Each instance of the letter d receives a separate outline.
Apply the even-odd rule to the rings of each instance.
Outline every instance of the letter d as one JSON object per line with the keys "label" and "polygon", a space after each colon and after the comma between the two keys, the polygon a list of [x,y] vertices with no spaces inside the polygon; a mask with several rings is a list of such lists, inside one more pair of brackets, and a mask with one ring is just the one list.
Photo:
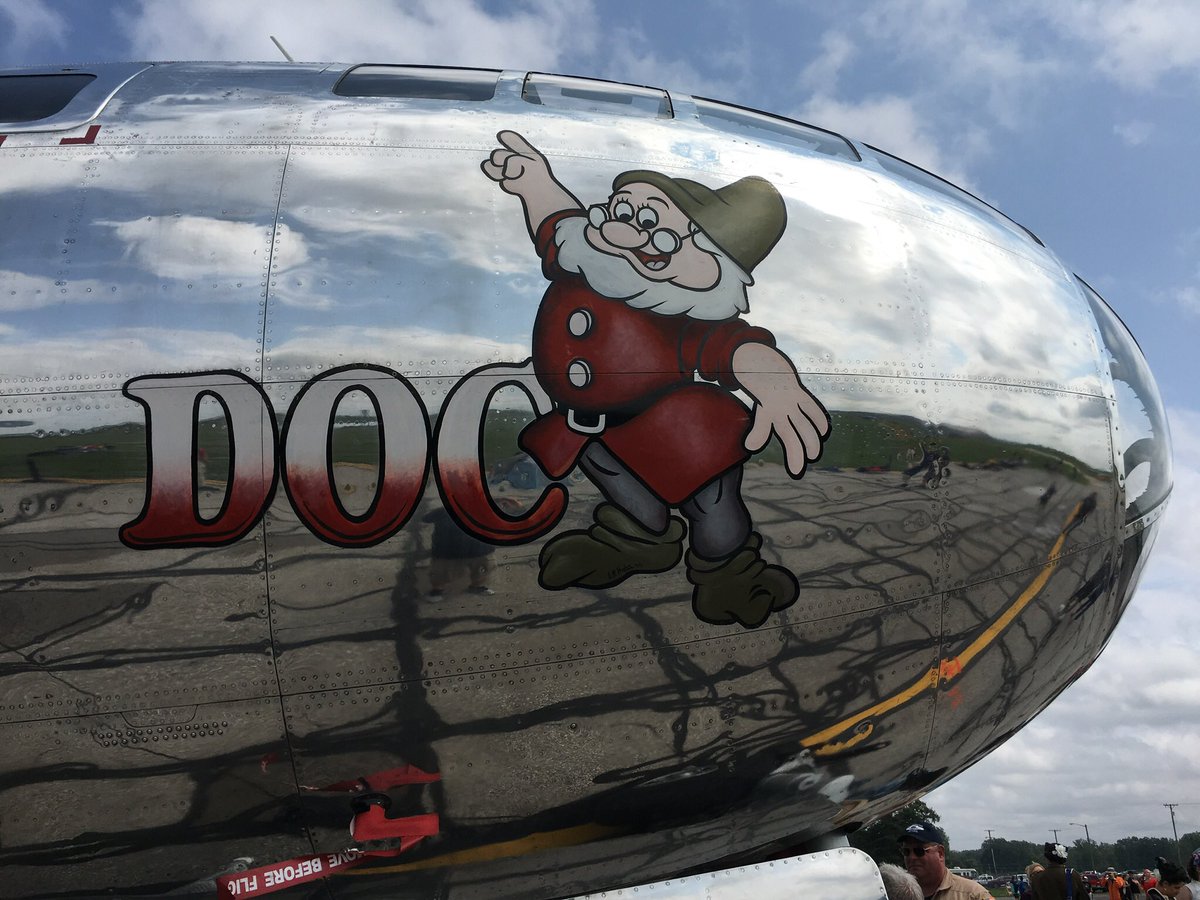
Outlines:
{"label": "letter d", "polygon": [[[124,387],[124,394],[145,407],[147,438],[147,499],[139,516],[120,529],[121,542],[135,549],[223,545],[239,540],[257,523],[271,499],[276,485],[276,425],[272,409],[259,384],[233,370],[181,375],[157,375],[133,378]],[[227,422],[230,452],[230,475],[223,505],[215,517],[203,520],[198,510],[196,476],[198,408],[204,396],[213,397],[223,408]]]}

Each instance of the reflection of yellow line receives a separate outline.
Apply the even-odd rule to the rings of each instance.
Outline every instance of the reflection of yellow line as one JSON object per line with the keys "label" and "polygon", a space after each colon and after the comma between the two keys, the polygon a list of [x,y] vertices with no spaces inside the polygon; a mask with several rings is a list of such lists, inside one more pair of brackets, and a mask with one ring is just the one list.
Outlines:
{"label": "reflection of yellow line", "polygon": [[[947,684],[959,676],[969,663],[999,637],[1010,624],[1042,590],[1057,567],[1059,554],[1066,539],[1068,529],[1075,521],[1083,504],[1077,504],[1067,519],[1067,523],[1050,550],[1039,574],[1004,612],[961,652],[951,659],[942,659],[917,680],[899,692],[872,706],[802,740],[800,744],[806,748],[818,748],[814,752],[821,756],[822,749],[831,750],[836,748],[821,748],[832,740],[864,722],[901,707],[927,691],[936,690],[940,683]],[[840,742],[837,749],[852,745],[865,737],[865,733]],[[873,730],[868,723],[867,731]]]}
{"label": "reflection of yellow line", "polygon": [[[868,721],[903,706],[927,691],[936,690],[940,683],[947,684],[959,676],[970,662],[998,638],[1013,621],[1044,588],[1058,564],[1058,556],[1066,539],[1068,529],[1076,520],[1082,504],[1077,504],[1048,554],[1040,572],[1011,605],[974,640],[956,656],[942,660],[906,688],[876,704],[802,740],[801,745],[821,755],[847,748],[864,740],[874,730]],[[589,824],[547,832],[540,832],[518,839],[445,854],[411,863],[340,871],[338,875],[369,875],[404,872],[439,867],[476,863],[523,855],[556,847],[573,846],[623,833],[627,829]],[[863,730],[835,744],[832,740],[867,721]]]}
{"label": "reflection of yellow line", "polygon": [[411,863],[360,869],[352,869],[337,873],[344,875],[370,875],[411,871],[432,868],[483,862],[522,855],[556,847],[573,846],[619,834],[627,830],[614,827],[589,824],[546,832],[535,833],[522,838],[449,853]]}

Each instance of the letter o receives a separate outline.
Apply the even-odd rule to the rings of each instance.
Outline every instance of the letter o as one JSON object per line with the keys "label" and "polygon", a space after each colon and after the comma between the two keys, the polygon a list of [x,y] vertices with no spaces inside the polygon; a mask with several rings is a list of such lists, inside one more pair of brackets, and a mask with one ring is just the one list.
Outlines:
{"label": "letter o", "polygon": [[[409,520],[422,494],[429,469],[430,429],[425,407],[414,389],[402,375],[388,368],[368,365],[341,367],[319,375],[303,387],[289,410],[282,432],[284,486],[293,507],[304,525],[319,539],[338,546],[366,547],[375,545],[394,535]],[[380,470],[375,497],[365,513],[352,516],[343,507],[337,495],[332,458],[332,439],[335,413],[342,398],[352,390],[360,390],[369,397],[376,411],[379,431]]]}

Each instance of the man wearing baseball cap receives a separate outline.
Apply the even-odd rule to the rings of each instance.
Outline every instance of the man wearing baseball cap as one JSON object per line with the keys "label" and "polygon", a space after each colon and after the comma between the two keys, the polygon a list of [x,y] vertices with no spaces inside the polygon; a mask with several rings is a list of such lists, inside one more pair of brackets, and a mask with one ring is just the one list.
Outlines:
{"label": "man wearing baseball cap", "polygon": [[920,884],[925,900],[992,900],[989,892],[976,882],[950,873],[945,863],[946,841],[944,833],[930,822],[919,822],[908,826],[899,838],[900,848],[905,866]]}
{"label": "man wearing baseball cap", "polygon": [[1086,900],[1090,895],[1090,891],[1083,878],[1078,872],[1066,867],[1067,849],[1062,843],[1051,842],[1044,844],[1043,854],[1047,862],[1045,867],[1031,876],[1031,884],[1034,900]]}

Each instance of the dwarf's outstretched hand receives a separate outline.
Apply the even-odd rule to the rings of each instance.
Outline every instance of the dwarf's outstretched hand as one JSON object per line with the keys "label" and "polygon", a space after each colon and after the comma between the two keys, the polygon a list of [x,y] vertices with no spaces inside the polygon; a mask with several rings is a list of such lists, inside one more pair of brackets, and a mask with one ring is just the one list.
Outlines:
{"label": "dwarf's outstretched hand", "polygon": [[524,188],[532,184],[543,185],[552,178],[549,164],[545,157],[522,136],[514,131],[505,130],[497,133],[497,139],[501,146],[493,151],[481,164],[482,171],[490,178],[499,183],[503,191],[520,196],[525,193]]}
{"label": "dwarf's outstretched hand", "polygon": [[753,453],[765,446],[772,434],[777,434],[784,449],[787,469],[793,477],[801,477],[808,463],[820,458],[823,444],[830,432],[830,420],[824,407],[801,383],[789,359],[778,351],[764,344],[748,343],[738,347],[733,356],[734,373],[740,383],[756,402],[752,426],[745,440],[745,447]]}
{"label": "dwarf's outstretched hand", "polygon": [[520,198],[524,207],[528,234],[534,239],[538,228],[548,217],[556,212],[581,208],[579,201],[556,180],[546,158],[522,136],[514,131],[504,130],[496,135],[500,144],[480,166],[487,177],[499,183],[501,189]]}

